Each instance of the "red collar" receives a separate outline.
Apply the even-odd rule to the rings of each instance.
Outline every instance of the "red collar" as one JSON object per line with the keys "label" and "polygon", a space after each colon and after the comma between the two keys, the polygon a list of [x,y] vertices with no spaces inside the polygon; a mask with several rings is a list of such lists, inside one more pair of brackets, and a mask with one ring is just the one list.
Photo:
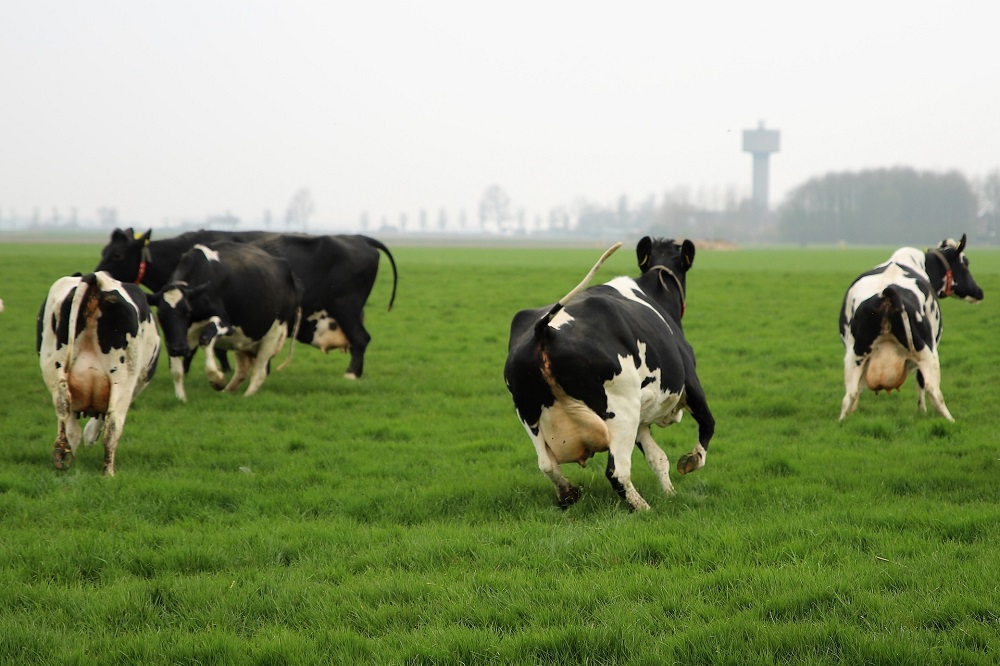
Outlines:
{"label": "red collar", "polygon": [[139,267],[137,276],[135,280],[135,284],[140,285],[144,277],[147,267],[147,261],[141,261]]}

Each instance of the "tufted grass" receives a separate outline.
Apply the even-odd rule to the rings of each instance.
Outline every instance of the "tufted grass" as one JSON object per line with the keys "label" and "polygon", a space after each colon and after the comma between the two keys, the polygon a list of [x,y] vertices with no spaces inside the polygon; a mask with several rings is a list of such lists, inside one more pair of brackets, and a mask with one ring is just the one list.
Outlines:
{"label": "tufted grass", "polygon": [[[899,394],[862,396],[859,410],[843,426],[836,421],[843,389],[837,313],[844,290],[855,275],[888,256],[889,249],[700,251],[690,278],[686,327],[718,426],[705,470],[674,480],[678,495],[667,499],[640,455],[634,457],[635,483],[654,510],[630,515],[603,477],[603,458],[564,471],[585,490],[580,504],[562,513],[511,407],[502,379],[508,326],[514,310],[555,301],[580,280],[603,249],[393,248],[401,273],[396,308],[389,314],[385,264],[366,313],[373,340],[361,382],[343,380],[348,357],[299,346],[290,368],[272,375],[253,398],[214,393],[197,370],[188,379],[189,404],[175,401],[164,358],[156,381],[135,402],[119,445],[115,479],[100,478],[101,451],[81,448],[71,470],[59,473],[49,464],[56,420],[33,353],[35,314],[52,280],[96,265],[99,245],[0,245],[0,340],[4,374],[0,388],[0,663],[117,664],[535,664],[992,664],[1000,647],[1000,508],[998,427],[1000,251],[970,249],[973,270],[987,297],[980,306],[944,303],[943,391],[957,423],[917,413],[912,379]],[[693,446],[696,430],[690,418],[654,434],[672,460]],[[634,271],[628,246],[611,259],[597,280]]]}

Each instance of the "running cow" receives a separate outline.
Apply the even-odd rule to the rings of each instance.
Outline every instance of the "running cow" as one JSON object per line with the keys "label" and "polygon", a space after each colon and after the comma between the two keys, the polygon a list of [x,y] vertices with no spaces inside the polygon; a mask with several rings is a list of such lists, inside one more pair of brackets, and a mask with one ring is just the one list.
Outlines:
{"label": "running cow", "polygon": [[[159,354],[160,340],[145,294],[138,286],[121,283],[102,272],[85,275],[59,278],[51,287],[37,319],[37,347],[43,379],[51,394],[57,417],[57,434],[52,457],[55,468],[66,469],[71,465],[81,438],[91,446],[103,432],[104,460],[103,475],[115,475],[115,452],[132,399],[152,380]],[[80,417],[93,417],[81,434]]]}
{"label": "running cow", "polygon": [[[208,246],[199,244],[183,255],[168,284],[149,299],[156,305],[170,361],[171,374],[177,398],[186,402],[184,386],[184,360],[193,346],[203,347],[206,352],[206,373],[212,386],[219,390],[235,391],[249,375],[250,379],[245,395],[250,396],[260,388],[266,377],[270,360],[277,355],[289,336],[293,338],[300,316],[299,303],[301,292],[287,261],[272,256],[252,245],[243,243],[217,242]],[[214,347],[235,351],[237,367],[228,384],[215,362]]]}
{"label": "running cow", "polygon": [[664,427],[680,421],[683,408],[688,410],[699,425],[698,444],[678,460],[678,472],[684,474],[703,468],[715,424],[695,370],[695,355],[680,326],[685,307],[686,276],[696,254],[693,242],[643,238],[637,245],[637,257],[641,273],[637,278],[619,277],[603,285],[585,288],[597,269],[621,244],[608,250],[581,283],[554,305],[518,312],[513,319],[504,376],[518,415],[535,448],[540,470],[555,484],[559,507],[567,508],[578,500],[581,492],[561,474],[560,463],[576,462],[582,466],[597,452],[608,451],[606,475],[614,489],[636,511],[650,508],[631,482],[631,453],[637,444],[668,495],[673,493],[667,457],[649,432],[652,424]]}
{"label": "running cow", "polygon": [[865,386],[874,391],[899,389],[912,369],[916,369],[919,408],[926,412],[925,392],[939,413],[950,421],[954,419],[945,404],[940,388],[940,371],[938,348],[942,332],[942,318],[938,298],[953,296],[975,304],[983,298],[983,293],[969,270],[969,262],[964,253],[967,238],[964,234],[958,243],[951,239],[943,241],[938,247],[925,251],[910,247],[900,248],[886,261],[857,278],[846,293],[839,317],[840,334],[845,348],[844,366],[845,390],[840,417],[841,422],[856,409],[860,394]]}
{"label": "running cow", "polygon": [[374,285],[378,270],[380,251],[385,253],[393,269],[393,285],[389,303],[390,311],[395,298],[397,275],[394,259],[388,248],[376,239],[361,235],[332,235],[280,234],[261,232],[194,231],[163,240],[151,241],[151,231],[137,235],[130,229],[116,229],[104,249],[97,270],[106,270],[119,279],[143,284],[152,291],[160,291],[168,282],[182,255],[197,244],[209,244],[219,241],[250,242],[276,257],[287,260],[303,288],[302,298],[303,316],[297,339],[322,350],[340,349],[350,353],[351,358],[345,376],[353,379],[362,376],[365,351],[372,337],[363,325],[363,309]]}

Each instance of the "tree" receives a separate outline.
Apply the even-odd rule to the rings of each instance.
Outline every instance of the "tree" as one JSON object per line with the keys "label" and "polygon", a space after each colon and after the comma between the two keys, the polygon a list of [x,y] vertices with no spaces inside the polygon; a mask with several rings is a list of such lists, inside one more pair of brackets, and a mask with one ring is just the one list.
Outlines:
{"label": "tree", "polygon": [[484,191],[479,204],[479,216],[481,225],[485,231],[488,224],[495,227],[499,233],[506,230],[507,224],[511,217],[510,209],[511,203],[510,198],[504,190],[497,185],[492,185]]}
{"label": "tree", "polygon": [[285,218],[286,227],[290,230],[296,228],[303,232],[307,231],[309,219],[315,211],[312,195],[308,189],[302,188],[295,193],[286,211]]}

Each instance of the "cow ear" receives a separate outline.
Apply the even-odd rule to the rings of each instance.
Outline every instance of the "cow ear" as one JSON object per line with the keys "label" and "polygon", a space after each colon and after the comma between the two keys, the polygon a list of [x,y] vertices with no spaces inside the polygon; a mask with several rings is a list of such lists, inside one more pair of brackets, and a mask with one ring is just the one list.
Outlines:
{"label": "cow ear", "polygon": [[638,265],[642,272],[646,272],[649,267],[649,263],[652,250],[652,241],[650,237],[646,236],[639,241],[636,249]]}
{"label": "cow ear", "polygon": [[686,271],[692,266],[695,255],[695,245],[691,240],[685,239],[682,244],[683,269]]}
{"label": "cow ear", "polygon": [[123,229],[117,228],[112,231],[111,236],[112,241],[121,239],[122,240],[129,240],[130,236]]}
{"label": "cow ear", "polygon": [[149,242],[151,237],[152,232],[151,228],[144,234],[135,233],[135,240],[139,241],[145,244]]}
{"label": "cow ear", "polygon": [[967,241],[966,235],[967,234],[963,233],[957,249],[959,253],[963,252],[966,245],[966,239]]}

